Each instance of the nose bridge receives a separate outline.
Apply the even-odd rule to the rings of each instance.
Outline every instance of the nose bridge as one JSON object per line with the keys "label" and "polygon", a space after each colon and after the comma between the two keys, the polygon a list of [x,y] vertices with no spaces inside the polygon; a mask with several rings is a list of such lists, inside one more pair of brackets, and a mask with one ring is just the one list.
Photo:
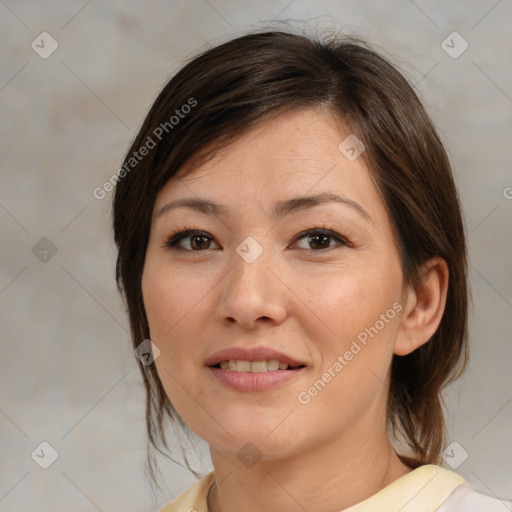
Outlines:
{"label": "nose bridge", "polygon": [[253,295],[263,300],[269,285],[269,270],[267,266],[271,265],[272,257],[270,248],[268,246],[264,248],[262,244],[252,237],[246,237],[236,248],[231,260],[232,268],[229,287],[233,289],[238,288],[237,293],[242,291],[245,296]]}
{"label": "nose bridge", "polygon": [[286,308],[283,295],[284,287],[270,269],[275,261],[270,248],[264,248],[258,241],[251,237],[247,237],[236,248],[231,257],[230,264],[231,269],[226,279],[218,307],[218,311],[222,318],[230,317],[247,327],[252,325],[257,319],[263,317],[271,319],[277,322],[281,321]]}

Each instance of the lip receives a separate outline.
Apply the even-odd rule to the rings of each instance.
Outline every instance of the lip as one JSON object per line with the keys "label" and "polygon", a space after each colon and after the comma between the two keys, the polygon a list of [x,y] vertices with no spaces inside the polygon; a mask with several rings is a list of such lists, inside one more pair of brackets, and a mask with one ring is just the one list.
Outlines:
{"label": "lip", "polygon": [[[245,347],[233,347],[224,349],[217,352],[207,359],[205,363],[210,374],[219,382],[223,385],[235,390],[247,392],[262,391],[284,384],[297,377],[306,369],[306,364],[272,348],[260,346],[251,348]],[[250,372],[239,372],[218,368],[214,366],[222,361],[243,360],[252,362],[266,360],[276,360],[287,364],[291,367],[301,366],[300,368],[283,370],[275,370],[271,371],[254,373]]]}
{"label": "lip", "polygon": [[[215,353],[204,362],[206,366],[211,367],[219,363],[224,360],[244,360],[252,362],[266,360],[276,360],[287,364],[291,367],[303,365],[307,366],[304,362],[298,361],[283,353],[268,347],[255,347],[251,348],[243,347],[231,347],[219,351]],[[284,371],[289,371],[287,370],[275,370],[275,372]]]}
{"label": "lip", "polygon": [[299,377],[306,369],[306,367],[288,370],[277,370],[258,373],[232,371],[210,366],[207,369],[216,381],[225,386],[234,390],[244,392],[251,392],[262,391],[279,386]]}

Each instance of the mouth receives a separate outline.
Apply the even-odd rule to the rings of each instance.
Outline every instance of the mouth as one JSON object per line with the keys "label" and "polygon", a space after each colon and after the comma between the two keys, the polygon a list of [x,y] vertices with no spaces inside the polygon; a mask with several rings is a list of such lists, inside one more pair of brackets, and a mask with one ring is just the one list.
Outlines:
{"label": "mouth", "polygon": [[210,365],[211,368],[216,368],[232,372],[249,373],[260,373],[273,372],[281,370],[293,371],[306,367],[302,364],[294,365],[289,365],[288,363],[275,359],[255,361],[241,360],[235,360],[231,359],[229,360],[223,360],[214,365]]}
{"label": "mouth", "polygon": [[241,392],[249,392],[264,391],[272,388],[284,386],[299,378],[307,369],[306,361],[295,359],[289,355],[278,351],[271,347],[250,347],[239,346],[226,348],[217,352],[205,361],[205,365],[214,381],[224,387]]}

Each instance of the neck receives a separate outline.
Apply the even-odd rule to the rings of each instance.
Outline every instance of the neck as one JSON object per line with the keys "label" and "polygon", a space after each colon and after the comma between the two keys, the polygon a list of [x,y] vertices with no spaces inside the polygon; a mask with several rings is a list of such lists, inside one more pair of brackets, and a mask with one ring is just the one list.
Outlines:
{"label": "neck", "polygon": [[299,509],[320,512],[328,512],[343,510],[365,500],[398,478],[412,470],[402,463],[394,452],[384,431],[381,436],[375,436],[374,428],[361,444],[361,432],[346,433],[342,439],[312,447],[285,459],[269,460],[264,457],[253,467],[245,468],[237,458],[211,448],[211,455],[217,481],[208,499],[208,511],[213,512],[254,512],[264,510],[268,512],[295,512]]}

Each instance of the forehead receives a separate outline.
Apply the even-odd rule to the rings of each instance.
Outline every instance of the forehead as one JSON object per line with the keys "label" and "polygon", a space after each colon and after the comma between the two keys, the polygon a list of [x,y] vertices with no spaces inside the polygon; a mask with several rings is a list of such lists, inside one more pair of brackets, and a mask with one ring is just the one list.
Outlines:
{"label": "forehead", "polygon": [[[281,170],[294,172],[302,170],[292,166],[295,161],[305,163],[317,161],[324,165],[328,158],[318,159],[320,152],[338,156],[339,146],[344,132],[349,130],[330,112],[319,107],[315,109],[293,109],[279,114],[275,117],[259,121],[248,127],[227,146],[216,151],[215,142],[210,143],[178,170],[176,177],[206,175],[209,170],[216,172],[226,169],[230,166],[236,165],[240,168],[249,167],[261,167],[267,163],[281,163]],[[205,153],[210,156],[206,162],[203,157]],[[267,170],[275,170],[274,165]]]}
{"label": "forehead", "polygon": [[186,197],[208,198],[218,202],[269,211],[277,201],[299,196],[330,193],[348,197],[360,204],[371,214],[378,215],[380,199],[362,157],[352,160],[340,149],[340,145],[351,133],[334,115],[327,112],[309,109],[288,111],[273,119],[257,123],[205,162],[200,153],[183,166],[158,194],[154,207],[157,212],[166,202]]}

